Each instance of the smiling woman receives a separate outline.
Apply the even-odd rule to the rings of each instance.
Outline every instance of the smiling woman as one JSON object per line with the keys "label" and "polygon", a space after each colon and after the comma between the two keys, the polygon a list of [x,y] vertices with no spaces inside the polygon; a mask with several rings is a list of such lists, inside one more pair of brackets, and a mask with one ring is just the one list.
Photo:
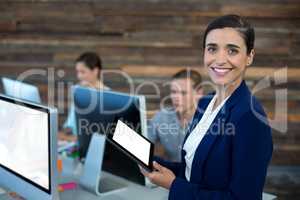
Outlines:
{"label": "smiling woman", "polygon": [[233,84],[238,85],[242,81],[243,75],[246,70],[246,66],[250,64],[253,60],[254,50],[253,50],[248,54],[245,52],[247,51],[245,42],[244,41],[236,30],[232,28],[226,28],[222,29],[218,29],[212,30],[206,38],[206,42],[204,60],[205,67],[207,67],[211,78],[214,83],[222,85]]}
{"label": "smiling woman", "polygon": [[[170,190],[169,195],[169,200],[179,200],[183,199],[196,200],[257,200],[262,199],[262,194],[268,165],[272,156],[273,146],[271,132],[266,115],[260,103],[251,93],[244,81],[244,76],[248,66],[252,63],[254,55],[254,29],[244,19],[236,15],[226,15],[216,19],[209,24],[205,32],[203,41],[204,55],[204,65],[216,90],[214,93],[200,99],[197,110],[185,138],[182,150],[182,161],[177,163],[168,162],[156,157],[155,172],[149,173],[143,172],[151,181]],[[265,118],[257,117],[258,113]]]}

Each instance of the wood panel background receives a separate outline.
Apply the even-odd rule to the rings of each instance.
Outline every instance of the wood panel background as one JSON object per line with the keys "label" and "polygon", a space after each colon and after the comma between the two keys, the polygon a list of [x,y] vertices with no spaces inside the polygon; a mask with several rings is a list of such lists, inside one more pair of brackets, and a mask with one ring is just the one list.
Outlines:
{"label": "wood panel background", "polygon": [[[50,103],[59,107],[61,124],[66,117],[68,98],[68,86],[72,83],[76,83],[76,75],[74,71],[74,59],[85,51],[95,51],[101,55],[106,73],[104,82],[115,90],[129,92],[130,88],[127,79],[115,73],[121,70],[132,78],[135,90],[139,89],[139,93],[147,95],[148,118],[152,116],[159,108],[159,103],[168,93],[167,83],[171,75],[181,68],[188,67],[203,72],[202,65],[202,41],[203,33],[209,21],[218,16],[230,13],[239,14],[246,17],[254,25],[256,32],[256,55],[253,65],[247,72],[247,82],[252,89],[266,77],[269,77],[270,86],[256,93],[257,97],[261,100],[271,120],[279,113],[275,110],[277,102],[284,104],[284,99],[275,96],[279,90],[287,90],[287,117],[284,112],[279,114],[276,123],[282,123],[286,118],[288,122],[287,130],[283,133],[273,129],[274,153],[265,190],[279,195],[280,199],[299,199],[300,193],[300,91],[300,0],[259,0],[255,2],[251,1],[231,0],[226,1],[216,0],[130,0],[126,1],[114,0],[1,0],[0,5],[0,75],[13,78],[18,78],[29,70],[42,70],[48,75],[52,75],[54,80],[48,80],[46,76],[34,75],[26,78],[25,81],[39,86],[44,104]],[[147,84],[151,80],[159,86],[161,93],[158,97],[149,96],[156,94],[154,88]],[[54,102],[48,100],[54,95]],[[203,73],[204,79],[208,77]]]}

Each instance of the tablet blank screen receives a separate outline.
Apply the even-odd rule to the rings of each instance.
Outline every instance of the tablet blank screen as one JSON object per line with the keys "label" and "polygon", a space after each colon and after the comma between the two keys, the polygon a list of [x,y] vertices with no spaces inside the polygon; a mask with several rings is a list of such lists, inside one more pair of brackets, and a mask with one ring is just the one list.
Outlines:
{"label": "tablet blank screen", "polygon": [[137,133],[120,120],[119,119],[112,139],[141,161],[147,165],[149,165],[149,159],[150,155],[151,143]]}

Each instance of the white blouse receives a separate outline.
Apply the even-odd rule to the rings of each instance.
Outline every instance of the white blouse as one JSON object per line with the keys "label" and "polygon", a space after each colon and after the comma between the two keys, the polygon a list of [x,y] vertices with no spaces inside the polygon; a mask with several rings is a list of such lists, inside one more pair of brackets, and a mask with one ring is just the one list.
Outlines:
{"label": "white blouse", "polygon": [[201,119],[196,126],[192,131],[188,137],[183,147],[183,149],[186,153],[185,158],[186,165],[185,174],[187,180],[190,181],[190,177],[191,173],[192,165],[195,153],[198,146],[206,133],[214,120],[216,116],[223,106],[229,97],[228,97],[222,101],[222,102],[218,107],[213,110],[212,110],[217,97],[216,94],[210,102],[203,115]]}

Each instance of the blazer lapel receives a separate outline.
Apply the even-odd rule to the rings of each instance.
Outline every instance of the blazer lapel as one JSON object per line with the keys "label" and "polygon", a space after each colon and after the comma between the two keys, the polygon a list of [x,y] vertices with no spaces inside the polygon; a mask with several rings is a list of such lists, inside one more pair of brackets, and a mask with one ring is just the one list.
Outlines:
{"label": "blazer lapel", "polygon": [[180,172],[180,177],[184,178],[185,176],[185,166],[186,168],[185,157],[186,153],[184,149],[183,151],[183,147],[188,137],[192,131],[196,126],[202,117],[209,103],[212,99],[214,95],[212,93],[210,94],[205,96],[200,99],[198,104],[197,109],[195,113],[191,123],[188,129],[181,147],[181,157],[182,169]]}
{"label": "blazer lapel", "polygon": [[199,103],[191,124],[190,125],[184,139],[182,146],[183,146],[186,141],[186,140],[192,131],[196,126],[201,119],[209,103],[212,99],[214,95],[214,93],[212,93],[202,98]]}
{"label": "blazer lapel", "polygon": [[[202,169],[203,163],[207,157],[208,154],[215,141],[218,137],[220,135],[217,131],[216,133],[212,130],[212,126],[210,126],[210,127],[198,146],[195,153],[194,159],[192,164],[191,179],[190,179],[193,183],[193,179],[195,179],[199,180],[199,177],[202,177]],[[212,124],[216,123],[225,123],[226,120],[229,115],[227,111],[222,109],[217,115],[212,123]],[[217,127],[221,126],[218,124]]]}
{"label": "blazer lapel", "polygon": [[[200,143],[197,148],[195,154],[194,159],[192,164],[191,179],[190,179],[193,183],[194,179],[199,180],[199,177],[202,177],[202,168],[203,164],[206,159],[209,152],[215,141],[220,135],[224,134],[223,131],[227,131],[226,130],[222,130],[222,132],[218,132],[212,130],[212,126],[210,126],[210,127]],[[233,106],[242,98],[246,96],[246,93],[250,93],[244,81],[241,84],[235,91],[227,101],[217,115],[212,123],[213,124],[218,123],[226,123],[227,120],[230,115],[230,111],[232,107]],[[196,119],[198,120],[195,126],[197,125],[203,115],[203,113]],[[218,124],[217,126],[218,128],[223,127],[222,124]],[[207,104],[205,108],[206,108],[208,104]],[[190,134],[191,130],[189,133]]]}

